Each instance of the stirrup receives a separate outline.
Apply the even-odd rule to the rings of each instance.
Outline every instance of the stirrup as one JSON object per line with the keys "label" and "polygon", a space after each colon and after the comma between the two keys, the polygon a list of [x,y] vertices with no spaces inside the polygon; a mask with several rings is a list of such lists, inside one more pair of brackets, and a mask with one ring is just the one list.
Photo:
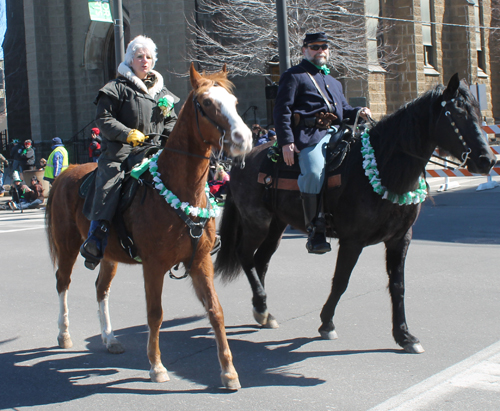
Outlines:
{"label": "stirrup", "polygon": [[[95,241],[89,238],[81,245],[80,249],[80,253],[85,259],[85,267],[91,270],[94,270],[100,262],[103,257],[103,253],[99,250]],[[89,250],[86,248],[90,245],[91,246],[95,246],[95,250]],[[94,253],[91,251],[96,251],[99,253]]]}
{"label": "stirrup", "polygon": [[84,264],[87,269],[91,270],[95,270],[98,264],[99,266],[100,261],[85,259]]}
{"label": "stirrup", "polygon": [[331,251],[331,245],[326,240],[326,235],[322,232],[317,232],[317,228],[313,227],[309,234],[308,239],[306,244],[306,248],[310,254],[323,254]]}

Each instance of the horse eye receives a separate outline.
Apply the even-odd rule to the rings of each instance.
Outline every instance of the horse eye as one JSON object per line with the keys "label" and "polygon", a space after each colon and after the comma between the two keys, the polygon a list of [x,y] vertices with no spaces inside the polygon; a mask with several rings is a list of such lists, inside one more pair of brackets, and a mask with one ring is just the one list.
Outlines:
{"label": "horse eye", "polygon": [[210,99],[206,99],[203,101],[203,105],[206,107],[207,107],[211,106],[212,102]]}

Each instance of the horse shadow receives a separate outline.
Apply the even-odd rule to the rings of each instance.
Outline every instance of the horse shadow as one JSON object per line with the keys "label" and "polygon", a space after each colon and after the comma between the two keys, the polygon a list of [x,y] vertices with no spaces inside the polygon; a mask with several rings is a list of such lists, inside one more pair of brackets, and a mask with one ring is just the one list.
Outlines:
{"label": "horse shadow", "polygon": [[[115,333],[125,347],[125,353],[120,355],[110,355],[102,344],[100,335],[90,336],[85,350],[63,350],[56,346],[0,353],[0,384],[2,391],[0,398],[0,409],[62,403],[97,394],[143,394],[154,395],[182,393],[197,394],[209,393],[216,394],[232,394],[220,387],[220,367],[218,363],[216,344],[210,325],[189,329],[172,329],[177,326],[181,327],[200,321],[203,317],[196,316],[163,322],[160,339],[163,361],[172,379],[168,384],[152,384],[149,379],[149,365],[146,353],[148,331],[146,326],[136,326],[118,330]],[[327,381],[295,372],[292,365],[313,357],[329,357],[358,354],[369,352],[399,352],[394,350],[340,351],[296,351],[302,347],[313,342],[319,338],[295,338],[287,340],[257,342],[247,340],[245,336],[258,332],[260,327],[250,326],[227,327],[229,341],[243,388],[265,386],[317,386]],[[176,391],[176,380],[185,380],[200,387]],[[0,346],[10,341],[0,341]],[[137,370],[141,376],[137,378]]]}

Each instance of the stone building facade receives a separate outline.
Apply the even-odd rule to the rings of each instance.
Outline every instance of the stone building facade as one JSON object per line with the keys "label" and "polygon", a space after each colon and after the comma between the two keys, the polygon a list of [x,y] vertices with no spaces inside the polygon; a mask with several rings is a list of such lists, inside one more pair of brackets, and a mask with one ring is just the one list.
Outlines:
{"label": "stone building facade", "polygon": [[[100,87],[114,76],[114,31],[111,23],[95,22],[90,21],[87,2],[76,0],[6,0],[8,28],[4,42],[6,94],[10,138],[33,139],[35,144],[50,141],[52,137],[58,136],[67,141],[79,135],[85,135],[93,125],[95,107],[93,103]],[[343,80],[346,98],[365,98],[376,119],[395,110],[403,104],[415,98],[437,83],[446,83],[455,72],[472,84],[486,85],[487,107],[482,113],[490,123],[500,116],[500,72],[491,69],[490,42],[490,31],[480,28],[496,24],[491,14],[491,0],[365,0],[365,13],[373,16],[374,10],[381,18],[378,24],[388,24],[392,29],[381,39],[375,39],[397,47],[403,59],[403,64],[388,67],[378,66],[376,61],[366,61],[371,70],[364,80]],[[159,48],[156,69],[163,74],[168,87],[184,101],[190,89],[188,78],[173,73],[188,73],[189,62],[185,59],[188,33],[185,17],[194,12],[196,0],[123,0],[126,43],[138,34],[144,34],[153,38]],[[265,90],[266,82],[263,77],[234,78],[240,113],[248,124],[257,122],[265,126],[272,122],[270,102],[266,100]],[[270,66],[270,72],[277,67]]]}

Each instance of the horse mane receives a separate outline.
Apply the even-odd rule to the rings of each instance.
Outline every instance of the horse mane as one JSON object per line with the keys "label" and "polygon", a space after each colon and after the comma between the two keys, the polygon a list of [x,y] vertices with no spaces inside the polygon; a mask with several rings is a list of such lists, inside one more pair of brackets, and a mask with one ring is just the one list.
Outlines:
{"label": "horse mane", "polygon": [[198,89],[196,90],[196,94],[202,94],[208,91],[208,89],[215,85],[220,86],[227,90],[229,93],[233,94],[234,84],[229,80],[228,80],[225,72],[221,71],[213,73],[207,73],[203,70],[202,77],[202,83]]}
{"label": "horse mane", "polygon": [[[405,153],[410,153],[422,156],[430,150],[436,148],[430,146],[436,143],[433,138],[433,128],[443,106],[436,104],[442,96],[446,87],[440,84],[416,99],[406,104],[393,113],[386,116],[370,130],[371,141],[374,149],[381,180],[383,185],[392,191],[401,194],[415,188],[416,176],[424,172],[425,164],[422,169],[422,160]],[[456,98],[459,106],[467,111],[469,115],[480,118],[478,104],[465,84],[461,83]]]}

